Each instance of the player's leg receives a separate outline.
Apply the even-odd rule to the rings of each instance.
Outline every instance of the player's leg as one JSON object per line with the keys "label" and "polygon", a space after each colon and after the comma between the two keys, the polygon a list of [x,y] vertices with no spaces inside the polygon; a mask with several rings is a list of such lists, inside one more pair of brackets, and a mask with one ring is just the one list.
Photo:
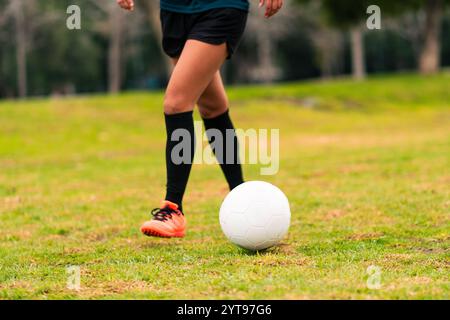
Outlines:
{"label": "player's leg", "polygon": [[[178,61],[177,62],[168,85],[164,101],[164,111],[166,120],[168,140],[166,156],[167,170],[167,189],[166,200],[173,202],[181,206],[184,193],[192,164],[195,149],[194,146],[194,127],[192,115],[192,111],[199,98],[208,86],[225,59],[227,54],[225,44],[216,46],[193,40],[188,40]],[[190,148],[189,160],[185,163],[177,164],[176,159],[172,159],[172,151],[174,147],[178,142],[171,139],[174,131],[181,128],[184,129],[190,134]]]}
{"label": "player's leg", "polygon": [[227,54],[226,44],[220,45],[213,45],[194,40],[188,40],[177,62],[170,79],[166,92],[164,102],[164,110],[167,136],[166,151],[167,185],[165,201],[161,207],[153,212],[154,219],[145,223],[140,230],[145,234],[154,236],[177,237],[184,236],[185,223],[182,211],[182,202],[192,165],[195,148],[195,139],[193,117],[192,113],[194,106],[213,78],[226,58]]}
{"label": "player's leg", "polygon": [[199,98],[198,103],[199,112],[203,119],[209,119],[214,118],[222,114],[228,110],[229,104],[228,98],[224,87],[220,71],[217,71],[208,86]]}
{"label": "player's leg", "polygon": [[[233,124],[230,117],[229,110],[229,104],[228,99],[219,70],[217,71],[213,79],[201,96],[198,101],[199,110],[204,122],[209,141],[217,158],[231,190],[244,182],[241,165],[239,161],[239,150],[238,141]],[[218,131],[223,138],[223,144],[219,146],[214,137],[214,131]]]}

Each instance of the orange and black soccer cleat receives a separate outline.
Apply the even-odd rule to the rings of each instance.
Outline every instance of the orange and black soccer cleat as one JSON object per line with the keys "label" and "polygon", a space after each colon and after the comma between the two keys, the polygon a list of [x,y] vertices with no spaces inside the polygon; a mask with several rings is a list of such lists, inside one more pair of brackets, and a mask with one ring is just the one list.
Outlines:
{"label": "orange and black soccer cleat", "polygon": [[176,237],[181,238],[185,236],[186,222],[184,215],[178,208],[178,205],[169,201],[163,201],[161,207],[157,208],[152,211],[153,219],[144,223],[141,228],[142,233],[148,236],[168,238]]}

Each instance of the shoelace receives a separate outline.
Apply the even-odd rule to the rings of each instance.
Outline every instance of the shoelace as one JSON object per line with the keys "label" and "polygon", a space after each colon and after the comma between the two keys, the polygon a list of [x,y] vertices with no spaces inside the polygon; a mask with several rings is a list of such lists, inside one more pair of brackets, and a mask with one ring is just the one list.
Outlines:
{"label": "shoelace", "polygon": [[163,221],[167,221],[167,220],[172,218],[172,214],[177,214],[178,212],[168,207],[164,207],[166,208],[157,208],[153,209],[151,213],[154,218],[154,220]]}

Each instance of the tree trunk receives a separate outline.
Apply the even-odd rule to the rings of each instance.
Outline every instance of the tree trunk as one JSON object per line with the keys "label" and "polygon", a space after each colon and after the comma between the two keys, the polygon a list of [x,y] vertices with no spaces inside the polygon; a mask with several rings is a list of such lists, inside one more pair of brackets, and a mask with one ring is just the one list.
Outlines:
{"label": "tree trunk", "polygon": [[424,34],[424,45],[420,57],[419,64],[420,72],[423,74],[432,74],[438,72],[440,67],[440,53],[441,49],[440,38],[442,21],[444,5],[443,0],[427,0],[425,9],[426,13],[426,18]]}
{"label": "tree trunk", "polygon": [[120,91],[122,83],[122,59],[123,31],[124,33],[123,24],[123,16],[121,10],[116,6],[112,6],[109,13],[109,25],[111,30],[109,47],[108,54],[108,85],[110,93],[116,93]]}
{"label": "tree trunk", "polygon": [[342,40],[340,32],[332,30],[325,27],[318,29],[314,32],[313,37],[314,44],[317,49],[317,59],[320,67],[322,79],[326,80],[332,78],[335,74],[339,74],[342,70]]}
{"label": "tree trunk", "polygon": [[25,27],[25,22],[23,0],[16,0],[13,12],[14,16],[15,27],[16,35],[16,52],[17,74],[17,80],[18,94],[20,98],[25,98],[27,95],[27,39]]}
{"label": "tree trunk", "polygon": [[[162,36],[160,20],[160,14],[159,5],[157,1],[153,0],[148,0],[144,3],[146,6],[147,12],[147,16],[151,27],[157,39],[160,44],[162,43]],[[169,78],[171,74],[173,69],[173,65],[170,57],[163,53],[164,64],[164,68],[166,73],[167,78]]]}
{"label": "tree trunk", "polygon": [[365,58],[364,42],[363,37],[363,33],[359,27],[356,27],[351,30],[351,36],[352,58],[352,67],[353,77],[357,80],[361,80],[366,77]]}
{"label": "tree trunk", "polygon": [[256,34],[257,41],[258,51],[257,49],[258,57],[258,64],[257,68],[253,71],[253,78],[263,83],[268,84],[273,83],[279,75],[279,71],[275,64],[273,60],[273,41],[268,31],[262,29]]}

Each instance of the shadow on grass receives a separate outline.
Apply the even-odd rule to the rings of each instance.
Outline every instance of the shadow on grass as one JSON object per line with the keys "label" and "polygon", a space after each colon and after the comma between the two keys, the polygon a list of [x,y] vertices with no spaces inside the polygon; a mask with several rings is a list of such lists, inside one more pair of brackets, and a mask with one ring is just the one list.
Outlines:
{"label": "shadow on grass", "polygon": [[253,256],[257,256],[269,254],[285,254],[287,250],[285,249],[291,246],[290,245],[286,243],[281,243],[277,245],[266,249],[254,251],[255,250],[250,250],[242,247],[238,247],[239,253],[240,255]]}
{"label": "shadow on grass", "polygon": [[146,242],[138,244],[141,249],[168,248],[173,248],[182,246],[183,242],[181,240],[175,239],[158,239],[154,238],[156,239],[151,239]]}

